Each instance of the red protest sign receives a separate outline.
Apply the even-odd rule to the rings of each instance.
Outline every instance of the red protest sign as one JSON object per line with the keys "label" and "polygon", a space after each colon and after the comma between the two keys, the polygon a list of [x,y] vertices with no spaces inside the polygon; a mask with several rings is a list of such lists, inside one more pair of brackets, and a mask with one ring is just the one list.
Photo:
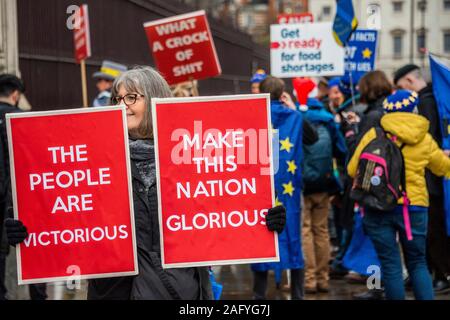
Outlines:
{"label": "red protest sign", "polygon": [[192,80],[199,80],[216,76],[221,74],[221,69],[205,12],[204,10],[149,22],[144,24],[150,47],[157,67],[170,85]]}
{"label": "red protest sign", "polygon": [[11,114],[7,115],[7,124],[9,143],[14,210],[15,218],[21,220],[27,228],[29,236],[18,248],[17,253],[19,284],[25,284],[77,279],[109,277],[137,274],[137,263],[128,144],[125,109],[118,107],[101,108],[47,112]]}
{"label": "red protest sign", "polygon": [[277,20],[278,20],[278,24],[286,24],[305,23],[311,23],[315,20],[312,13],[297,13],[295,14],[279,14]]}
{"label": "red protest sign", "polygon": [[88,5],[82,5],[76,13],[76,26],[74,29],[74,36],[75,58],[78,63],[90,57],[91,55],[90,29],[89,21]]}
{"label": "red protest sign", "polygon": [[204,266],[243,263],[279,261],[277,235],[268,231],[265,222],[265,216],[274,203],[273,174],[271,153],[269,95],[244,95],[242,96],[202,97],[174,99],[152,99],[152,106],[155,142],[162,255],[163,267]]}

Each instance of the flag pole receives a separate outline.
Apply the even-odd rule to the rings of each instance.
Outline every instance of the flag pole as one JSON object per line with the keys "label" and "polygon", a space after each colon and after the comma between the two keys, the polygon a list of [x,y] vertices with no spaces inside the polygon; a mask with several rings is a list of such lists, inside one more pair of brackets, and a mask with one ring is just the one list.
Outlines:
{"label": "flag pole", "polygon": [[354,91],[354,87],[353,82],[352,72],[350,70],[349,74],[350,82],[351,95],[353,108],[354,106],[355,108],[356,103]]}
{"label": "flag pole", "polygon": [[88,99],[87,86],[86,67],[85,59],[82,59],[80,63],[81,71],[82,90],[83,106],[83,108],[87,108],[88,106]]}

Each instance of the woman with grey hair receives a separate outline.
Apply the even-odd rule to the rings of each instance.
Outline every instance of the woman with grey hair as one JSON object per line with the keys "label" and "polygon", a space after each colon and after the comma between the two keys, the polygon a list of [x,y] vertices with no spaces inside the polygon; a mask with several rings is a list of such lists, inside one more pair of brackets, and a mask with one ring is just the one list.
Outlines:
{"label": "woman with grey hair", "polygon": [[[160,236],[158,220],[158,207],[155,158],[151,116],[151,98],[164,98],[173,96],[167,83],[158,72],[149,67],[137,67],[120,75],[113,84],[111,101],[113,105],[125,104],[129,137],[134,210],[136,229],[136,237],[139,272],[137,276],[120,277],[90,280],[88,290],[88,299],[93,300],[105,299],[167,300],[185,300],[212,299],[208,268],[195,268],[163,269],[161,263]],[[269,210],[266,220],[267,227],[272,231],[281,232],[284,227],[286,214],[284,207],[278,207]],[[20,221],[16,221],[7,233],[14,236],[9,239],[11,244],[21,243],[27,236],[26,231]],[[22,232],[20,239],[16,236]]]}

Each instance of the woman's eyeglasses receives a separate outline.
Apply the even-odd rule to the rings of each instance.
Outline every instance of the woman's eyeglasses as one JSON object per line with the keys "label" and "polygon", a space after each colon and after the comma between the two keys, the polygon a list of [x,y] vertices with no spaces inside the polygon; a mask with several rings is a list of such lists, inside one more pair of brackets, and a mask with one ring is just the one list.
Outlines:
{"label": "woman's eyeglasses", "polygon": [[128,94],[122,97],[120,96],[116,96],[112,98],[112,102],[116,105],[120,104],[122,100],[124,101],[125,105],[130,106],[136,103],[138,97],[144,97],[144,95],[136,94]]}

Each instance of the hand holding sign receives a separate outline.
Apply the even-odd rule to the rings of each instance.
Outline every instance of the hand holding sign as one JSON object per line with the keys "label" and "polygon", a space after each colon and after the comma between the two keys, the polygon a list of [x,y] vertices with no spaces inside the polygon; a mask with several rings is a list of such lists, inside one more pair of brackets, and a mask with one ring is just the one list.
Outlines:
{"label": "hand holding sign", "polygon": [[7,235],[8,243],[13,246],[23,242],[28,236],[27,228],[25,227],[21,221],[9,218],[5,220],[5,227]]}

